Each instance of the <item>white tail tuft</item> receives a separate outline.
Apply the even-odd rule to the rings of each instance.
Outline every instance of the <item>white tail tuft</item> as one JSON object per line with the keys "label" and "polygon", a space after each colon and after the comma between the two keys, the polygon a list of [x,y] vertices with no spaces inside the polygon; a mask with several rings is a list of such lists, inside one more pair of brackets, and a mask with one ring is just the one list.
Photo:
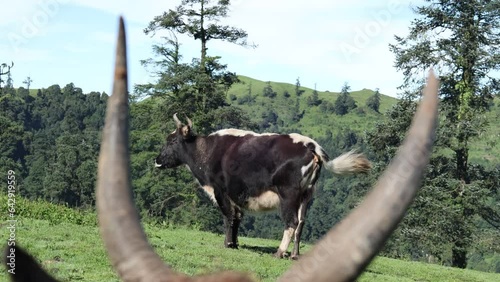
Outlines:
{"label": "white tail tuft", "polygon": [[368,172],[371,168],[371,164],[369,160],[361,153],[357,153],[353,150],[349,151],[350,152],[345,153],[330,161],[325,164],[326,169],[331,171],[336,174],[347,174],[364,173]]}

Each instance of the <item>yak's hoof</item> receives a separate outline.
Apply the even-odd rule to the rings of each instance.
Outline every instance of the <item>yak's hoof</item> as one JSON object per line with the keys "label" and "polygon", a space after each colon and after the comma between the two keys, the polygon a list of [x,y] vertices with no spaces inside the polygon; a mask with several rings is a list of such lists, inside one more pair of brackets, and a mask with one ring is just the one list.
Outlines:
{"label": "yak's hoof", "polygon": [[296,254],[292,254],[294,255],[291,255],[290,259],[293,260],[298,260],[300,256],[301,255]]}
{"label": "yak's hoof", "polygon": [[274,257],[282,259],[280,258],[286,258],[288,257],[288,253],[285,251],[286,252],[279,250],[274,254]]}
{"label": "yak's hoof", "polygon": [[239,244],[230,242],[225,244],[226,246],[226,248],[238,249],[238,245]]}

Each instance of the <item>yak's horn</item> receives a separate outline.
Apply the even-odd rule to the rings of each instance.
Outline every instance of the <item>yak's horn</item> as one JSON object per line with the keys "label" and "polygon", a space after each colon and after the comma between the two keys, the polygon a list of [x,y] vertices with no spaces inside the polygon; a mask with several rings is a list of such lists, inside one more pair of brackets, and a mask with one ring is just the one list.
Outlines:
{"label": "yak's horn", "polygon": [[185,116],[188,123],[188,125],[191,129],[193,125],[193,124],[190,118],[186,115],[187,116]]}
{"label": "yak's horn", "polygon": [[182,122],[178,119],[177,114],[176,112],[173,116],[173,118],[176,124],[177,129],[178,128],[182,127]]}
{"label": "yak's horn", "polygon": [[103,132],[98,168],[98,178],[96,199],[100,231],[113,266],[123,281],[165,281],[173,275],[173,271],[163,262],[148,243],[144,232],[140,224],[139,216],[133,203],[129,170],[128,131],[128,106],[126,44],[123,18],[120,18],[114,79],[113,92],[108,101],[105,125]]}

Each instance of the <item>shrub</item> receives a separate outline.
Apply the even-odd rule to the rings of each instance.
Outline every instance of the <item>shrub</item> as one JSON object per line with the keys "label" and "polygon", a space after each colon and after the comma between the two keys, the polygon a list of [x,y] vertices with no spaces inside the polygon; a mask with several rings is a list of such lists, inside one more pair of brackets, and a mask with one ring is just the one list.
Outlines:
{"label": "shrub", "polygon": [[[97,226],[97,216],[94,211],[86,210],[78,210],[67,207],[67,206],[50,203],[42,200],[29,200],[16,195],[14,209],[15,207],[15,218],[28,218],[48,221],[52,224],[57,224],[64,222],[82,225]],[[6,215],[9,214],[9,206],[5,204],[0,207],[1,213]],[[5,203],[9,202],[6,194],[0,194],[0,202]]]}

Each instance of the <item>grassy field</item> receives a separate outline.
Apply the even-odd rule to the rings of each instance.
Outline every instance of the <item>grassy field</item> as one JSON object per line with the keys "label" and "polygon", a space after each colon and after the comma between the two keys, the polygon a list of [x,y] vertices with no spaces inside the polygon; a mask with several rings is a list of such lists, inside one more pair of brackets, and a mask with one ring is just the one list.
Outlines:
{"label": "grassy field", "polygon": [[[15,205],[20,211],[16,227],[16,244],[25,248],[53,275],[62,281],[118,281],[116,274],[112,270],[99,235],[94,213],[89,212],[81,213],[64,207],[42,202],[30,202],[19,198]],[[192,275],[215,272],[228,269],[251,273],[257,281],[274,281],[292,265],[293,261],[274,258],[272,255],[280,241],[254,238],[240,238],[240,250],[224,249],[222,235],[198,231],[185,228],[177,228],[158,225],[144,224],[150,242],[162,258],[178,271]],[[500,281],[500,274],[489,273],[451,268],[442,266],[377,257],[358,281]],[[0,226],[2,239],[8,237],[7,222],[3,221]],[[2,266],[0,273],[0,281],[8,281],[6,270]],[[305,252],[310,249],[311,245],[304,245],[301,249]],[[0,194],[0,201],[5,203],[6,197]],[[1,213],[5,214],[5,208],[1,207]]]}

